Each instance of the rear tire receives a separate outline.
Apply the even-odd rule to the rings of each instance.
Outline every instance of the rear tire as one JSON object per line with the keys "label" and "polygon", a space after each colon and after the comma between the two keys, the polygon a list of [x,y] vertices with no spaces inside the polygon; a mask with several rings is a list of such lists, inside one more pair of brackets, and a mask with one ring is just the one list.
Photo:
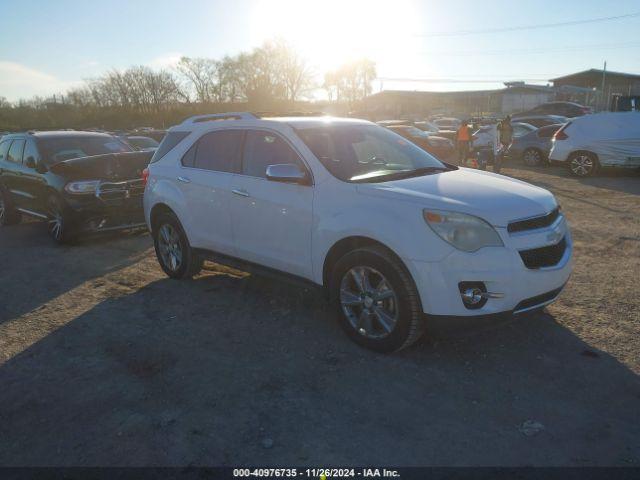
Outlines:
{"label": "rear tire", "polygon": [[595,174],[599,167],[599,163],[597,158],[593,153],[587,152],[576,152],[569,157],[568,166],[571,174],[577,177],[587,177]]}
{"label": "rear tire", "polygon": [[191,248],[183,228],[176,215],[172,213],[161,213],[154,223],[153,232],[154,245],[157,258],[160,265],[168,277],[175,279],[186,279],[191,278],[199,273],[202,269],[204,260]]}
{"label": "rear tire", "polygon": [[402,263],[393,255],[382,247],[373,246],[356,249],[350,252],[337,261],[333,269],[330,286],[331,301],[335,304],[342,328],[358,344],[372,350],[386,353],[400,350],[409,346],[415,342],[423,335],[425,328],[425,321],[419,296],[412,278]]}
{"label": "rear tire", "polygon": [[16,224],[21,221],[21,214],[14,208],[12,203],[8,192],[4,186],[0,184],[0,226],[8,226]]}

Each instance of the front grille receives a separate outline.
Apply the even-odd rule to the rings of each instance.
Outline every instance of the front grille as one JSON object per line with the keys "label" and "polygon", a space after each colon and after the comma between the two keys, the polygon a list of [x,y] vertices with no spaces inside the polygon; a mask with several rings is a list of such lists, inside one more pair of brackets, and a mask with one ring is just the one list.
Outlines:
{"label": "front grille", "polygon": [[564,286],[561,287],[546,293],[533,297],[526,299],[522,301],[515,307],[514,311],[516,312],[528,309],[545,303],[550,301],[554,299],[559,295],[562,290]]}
{"label": "front grille", "polygon": [[550,246],[520,251],[520,255],[526,267],[530,269],[536,269],[555,266],[561,261],[566,249],[566,240],[564,237],[559,243]]}
{"label": "front grille", "polygon": [[559,216],[559,207],[558,207],[546,215],[509,223],[507,229],[509,233],[514,233],[518,232],[543,228],[553,224]]}
{"label": "front grille", "polygon": [[96,191],[96,197],[108,204],[120,204],[122,201],[135,198],[140,197],[144,194],[145,185],[143,179],[132,180],[117,182],[101,182]]}

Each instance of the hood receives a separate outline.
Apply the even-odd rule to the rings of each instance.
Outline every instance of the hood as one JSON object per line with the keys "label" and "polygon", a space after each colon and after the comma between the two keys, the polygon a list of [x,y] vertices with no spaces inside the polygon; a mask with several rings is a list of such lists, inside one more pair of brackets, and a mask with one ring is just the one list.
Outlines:
{"label": "hood", "polygon": [[357,189],[360,194],[388,197],[419,204],[425,208],[448,210],[475,215],[498,227],[506,227],[510,221],[546,214],[555,208],[557,204],[553,195],[545,189],[511,178],[488,172],[461,168],[457,170],[418,177],[374,184],[358,184]]}
{"label": "hood", "polygon": [[69,179],[125,180],[141,178],[143,170],[148,164],[154,152],[128,152],[126,153],[116,153],[77,158],[63,161],[48,167],[53,173],[64,176]]}

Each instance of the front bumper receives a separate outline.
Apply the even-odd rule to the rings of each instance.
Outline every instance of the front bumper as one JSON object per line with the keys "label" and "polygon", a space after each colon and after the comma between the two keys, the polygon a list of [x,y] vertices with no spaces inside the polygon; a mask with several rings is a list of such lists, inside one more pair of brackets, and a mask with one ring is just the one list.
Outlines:
{"label": "front bumper", "polygon": [[145,223],[142,200],[142,196],[138,196],[106,202],[95,197],[91,196],[86,198],[73,198],[67,200],[69,219],[73,229],[78,232],[91,233],[144,227]]}
{"label": "front bumper", "polygon": [[[454,316],[481,316],[508,312],[519,313],[541,307],[554,301],[558,296],[571,275],[573,263],[573,245],[570,232],[562,215],[557,223],[547,228],[509,235],[505,229],[498,229],[505,245],[504,247],[487,247],[473,253],[468,253],[456,250],[439,262],[428,262],[403,259],[412,274],[421,298],[424,312],[431,315]],[[559,236],[565,239],[566,247],[560,261],[552,266],[536,269],[526,268],[519,251],[559,242]],[[490,298],[482,307],[474,309],[467,308],[462,300],[459,289],[459,282],[483,282],[488,292],[504,294],[502,298]]]}

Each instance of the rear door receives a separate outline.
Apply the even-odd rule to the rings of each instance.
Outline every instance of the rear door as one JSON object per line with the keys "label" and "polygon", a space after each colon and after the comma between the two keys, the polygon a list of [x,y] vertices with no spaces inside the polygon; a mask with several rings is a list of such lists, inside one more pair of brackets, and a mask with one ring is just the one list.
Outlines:
{"label": "rear door", "polygon": [[183,222],[192,246],[234,256],[235,252],[232,232],[230,206],[231,182],[234,173],[239,172],[240,160],[240,153],[244,131],[228,129],[205,133],[186,153],[182,159],[182,165],[179,169],[178,185],[181,189],[188,206],[187,218]]}
{"label": "rear door", "polygon": [[22,163],[23,152],[26,143],[25,139],[14,139],[8,151],[6,159],[7,167],[4,171],[3,175],[5,185],[9,191],[13,204],[16,208],[31,209],[31,201],[30,194],[26,191],[23,177],[25,169]]}
{"label": "rear door", "polygon": [[311,278],[311,241],[313,186],[271,181],[266,179],[266,170],[269,165],[292,163],[311,174],[300,155],[287,140],[279,134],[268,130],[248,130],[246,135],[242,165],[242,173],[233,177],[231,204],[234,237],[238,257],[248,261],[307,278]]}
{"label": "rear door", "polygon": [[22,175],[20,181],[23,190],[25,194],[29,205],[27,208],[36,213],[46,215],[46,198],[47,192],[45,176],[37,172],[35,168],[31,168],[27,167],[27,160],[31,157],[36,164],[40,161],[40,156],[34,139],[27,139],[24,150],[22,162]]}

